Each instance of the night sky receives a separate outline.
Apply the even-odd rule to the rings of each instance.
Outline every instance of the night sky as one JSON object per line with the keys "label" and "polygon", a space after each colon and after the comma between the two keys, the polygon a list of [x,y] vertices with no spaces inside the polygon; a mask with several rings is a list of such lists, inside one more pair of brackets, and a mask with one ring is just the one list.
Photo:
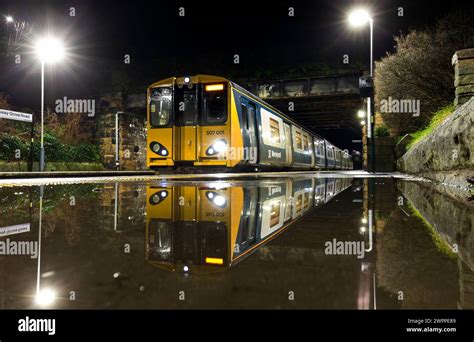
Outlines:
{"label": "night sky", "polygon": [[[12,56],[1,62],[0,91],[10,94],[15,105],[39,109],[40,72],[38,63],[31,53],[34,38],[47,30],[63,38],[67,42],[68,58],[63,64],[47,67],[46,94],[47,102],[62,96],[87,96],[99,94],[111,86],[105,81],[115,69],[122,69],[136,75],[135,90],[144,90],[148,83],[180,73],[185,74],[208,73],[251,79],[256,69],[288,69],[306,63],[325,63],[335,68],[344,68],[341,55],[349,54],[352,62],[368,67],[369,50],[368,27],[356,31],[348,27],[346,17],[349,10],[359,5],[371,9],[375,24],[375,59],[380,58],[388,51],[393,51],[393,36],[412,28],[422,28],[453,9],[467,7],[469,2],[451,1],[390,1],[382,0],[367,2],[328,0],[318,1],[283,1],[257,5],[257,1],[208,2],[202,1],[183,2],[163,1],[39,1],[9,0],[0,2],[0,13],[33,24],[31,39],[22,49],[22,62],[20,66],[14,64]],[[233,63],[233,54],[240,54],[241,63],[237,67]],[[131,55],[131,64],[124,66],[123,54]],[[287,11],[290,6],[295,8],[295,17],[289,17]],[[178,17],[178,9],[185,6],[185,17]],[[397,16],[397,7],[404,7],[404,17]],[[75,7],[75,17],[69,15],[70,7]]]}

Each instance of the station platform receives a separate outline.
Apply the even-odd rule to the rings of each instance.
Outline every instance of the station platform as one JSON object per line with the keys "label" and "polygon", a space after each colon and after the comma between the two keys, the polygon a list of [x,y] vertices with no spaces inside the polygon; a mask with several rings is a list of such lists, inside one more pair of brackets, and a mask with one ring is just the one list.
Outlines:
{"label": "station platform", "polygon": [[390,178],[415,179],[416,177],[396,172],[394,173],[371,173],[361,170],[353,170],[337,171],[333,170],[331,171],[314,171],[268,172],[232,173],[196,174],[161,174],[150,171],[112,171],[90,172],[75,172],[71,171],[65,172],[2,173],[0,173],[0,187],[9,186],[25,186],[36,185],[59,184],[100,183],[133,182],[166,181],[208,181],[227,180],[225,181],[250,179],[307,176],[326,178]]}
{"label": "station platform", "polygon": [[0,172],[0,179],[8,179],[31,178],[46,178],[69,177],[80,177],[115,176],[140,175],[153,175],[156,173],[152,171],[117,171],[112,170],[108,171],[47,171],[39,172],[41,171],[27,172]]}

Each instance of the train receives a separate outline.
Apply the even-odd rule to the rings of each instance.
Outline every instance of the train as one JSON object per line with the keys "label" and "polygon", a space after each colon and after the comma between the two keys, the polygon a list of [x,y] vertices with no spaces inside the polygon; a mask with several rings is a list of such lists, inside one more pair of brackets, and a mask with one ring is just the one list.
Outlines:
{"label": "train", "polygon": [[208,75],[194,75],[196,76],[171,77],[151,84],[147,90],[147,167],[154,170],[218,170],[222,172],[248,170],[254,171],[265,170],[348,170],[354,168],[351,155],[320,136],[306,129],[281,112],[242,87],[224,77]]}
{"label": "train", "polygon": [[224,271],[234,266],[283,232],[299,219],[313,210],[326,204],[339,194],[352,185],[352,178],[285,177],[280,179],[270,179],[255,181],[245,181],[229,183],[218,181],[198,184],[187,182],[158,185],[148,185],[146,192],[146,248],[145,257],[148,263],[161,269],[186,274],[198,274]]}

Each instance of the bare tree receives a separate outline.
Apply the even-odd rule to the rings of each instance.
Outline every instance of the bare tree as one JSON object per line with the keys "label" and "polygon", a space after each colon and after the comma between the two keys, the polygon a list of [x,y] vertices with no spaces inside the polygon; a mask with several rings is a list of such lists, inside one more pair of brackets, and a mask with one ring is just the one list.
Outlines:
{"label": "bare tree", "polygon": [[401,35],[394,38],[396,46],[396,52],[392,54],[388,53],[384,58],[377,62],[375,72],[376,108],[380,109],[380,101],[390,97],[394,99],[411,99],[420,100],[421,112],[419,117],[414,117],[410,114],[390,113],[381,113],[384,121],[391,129],[399,134],[412,132],[424,127],[431,119],[435,111],[453,102],[454,98],[454,77],[451,59],[455,51],[474,46],[474,23],[471,16],[463,12],[458,12],[450,14],[438,21],[434,27],[419,31],[411,31],[407,36]]}

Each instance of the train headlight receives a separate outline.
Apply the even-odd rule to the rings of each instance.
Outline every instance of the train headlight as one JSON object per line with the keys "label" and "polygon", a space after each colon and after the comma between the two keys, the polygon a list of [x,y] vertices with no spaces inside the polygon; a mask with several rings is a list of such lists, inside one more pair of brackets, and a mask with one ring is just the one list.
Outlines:
{"label": "train headlight", "polygon": [[149,200],[150,204],[155,205],[159,203],[165,199],[168,195],[168,191],[164,190],[162,190],[155,193],[151,196]]}
{"label": "train headlight", "polygon": [[166,148],[159,143],[155,141],[154,141],[150,143],[150,149],[155,153],[163,156],[167,156],[168,154],[168,152]]}
{"label": "train headlight", "polygon": [[160,149],[160,144],[153,142],[155,143],[150,144],[152,145],[150,146],[153,152],[158,153]]}
{"label": "train headlight", "polygon": [[227,143],[226,141],[221,139],[216,141],[207,149],[206,154],[209,155],[213,155],[221,153],[227,150]]}
{"label": "train headlight", "polygon": [[210,191],[209,190],[206,194],[207,198],[215,205],[221,208],[225,208],[227,203],[227,199],[222,195],[216,192]]}

